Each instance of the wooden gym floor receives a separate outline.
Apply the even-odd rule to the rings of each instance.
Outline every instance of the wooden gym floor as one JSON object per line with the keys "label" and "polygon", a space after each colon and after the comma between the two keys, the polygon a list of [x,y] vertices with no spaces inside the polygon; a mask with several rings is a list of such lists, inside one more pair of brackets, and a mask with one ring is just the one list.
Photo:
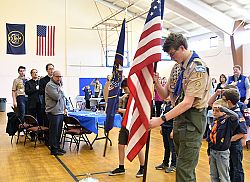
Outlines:
{"label": "wooden gym floor", "polygon": [[[67,152],[64,156],[56,157],[49,154],[48,148],[42,143],[38,143],[36,149],[33,142],[28,141],[25,146],[23,145],[24,137],[21,137],[19,143],[15,145],[16,137],[14,138],[12,146],[11,144],[9,135],[5,133],[7,116],[5,112],[0,112],[0,182],[16,181],[21,182],[60,181],[71,182],[79,180],[87,176],[80,176],[89,173],[100,173],[112,170],[118,166],[118,153],[117,146],[118,128],[114,128],[110,133],[110,137],[113,143],[112,147],[108,146],[106,156],[103,158],[104,140],[100,140],[95,143],[92,151],[83,142],[78,153],[77,154],[73,144],[71,152],[67,144],[65,148]],[[154,129],[151,134],[151,138],[149,158],[147,180],[149,182],[171,181],[175,181],[175,173],[166,173],[162,171],[155,170],[155,166],[161,163],[163,158],[163,147],[162,138],[159,133],[159,129]],[[125,164],[126,174],[117,176],[109,176],[105,173],[92,175],[92,177],[96,178],[101,182],[137,182],[142,181],[142,178],[136,178],[135,175],[139,168],[139,163],[137,158],[132,163],[127,160]],[[197,181],[207,182],[210,181],[208,159],[206,152],[207,145],[204,140],[200,153],[199,163],[196,169]],[[243,163],[245,172],[245,182],[250,182],[250,150],[248,151],[244,148],[244,159]],[[91,140],[95,136],[91,134]],[[99,133],[104,132],[101,129]]]}

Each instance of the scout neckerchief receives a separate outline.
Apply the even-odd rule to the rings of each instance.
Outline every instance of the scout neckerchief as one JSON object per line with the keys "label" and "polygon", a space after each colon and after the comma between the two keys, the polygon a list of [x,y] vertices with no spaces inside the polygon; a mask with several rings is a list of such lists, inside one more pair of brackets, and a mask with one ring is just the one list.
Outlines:
{"label": "scout neckerchief", "polygon": [[[176,83],[176,85],[174,91],[174,97],[178,99],[176,100],[180,100],[179,97],[180,95],[184,96],[184,93],[182,87],[183,76],[185,69],[183,66],[184,62],[183,61],[181,68],[181,72]],[[199,57],[195,52],[194,50],[193,53],[189,61],[188,62],[187,67],[192,63],[195,58],[199,58]],[[183,96],[182,100],[184,98]]]}
{"label": "scout neckerchief", "polygon": [[220,121],[225,120],[225,115],[221,117],[215,120],[214,119],[214,124],[211,131],[210,135],[210,139],[213,144],[216,144],[217,131],[218,127],[218,122],[222,122]]}
{"label": "scout neckerchief", "polygon": [[210,139],[213,144],[216,144],[217,128],[218,128],[218,120],[215,120],[214,123],[213,127],[210,134]]}

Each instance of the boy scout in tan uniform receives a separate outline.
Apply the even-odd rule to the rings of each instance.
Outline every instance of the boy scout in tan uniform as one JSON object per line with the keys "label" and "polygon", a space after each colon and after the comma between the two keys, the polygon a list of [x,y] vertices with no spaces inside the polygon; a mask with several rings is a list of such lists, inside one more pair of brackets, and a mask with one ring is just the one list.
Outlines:
{"label": "boy scout in tan uniform", "polygon": [[[208,69],[195,52],[187,50],[187,44],[185,38],[180,34],[171,33],[164,44],[168,44],[164,51],[168,52],[172,59],[173,59],[182,66],[182,71],[180,79],[180,83],[175,86],[181,88],[179,93],[174,97],[175,107],[160,118],[153,118],[150,122],[151,128],[157,127],[164,122],[174,118],[174,142],[177,155],[176,178],[176,182],[196,181],[195,168],[198,162],[200,148],[206,125],[206,110],[210,86],[211,84],[209,76]],[[172,88],[175,83],[171,82],[173,75],[170,75],[170,80],[167,85],[167,90],[160,87],[157,82],[155,85],[158,92],[161,97],[165,97],[172,94],[173,90],[177,90]],[[158,73],[153,80],[157,81]]]}
{"label": "boy scout in tan uniform", "polygon": [[25,78],[25,74],[26,68],[22,66],[21,65],[18,69],[19,77],[15,79],[14,79],[12,88],[12,92],[13,104],[14,108],[17,108],[19,118],[22,120],[25,114],[25,109],[26,111],[25,104],[26,106],[25,89],[25,83],[27,79]]}

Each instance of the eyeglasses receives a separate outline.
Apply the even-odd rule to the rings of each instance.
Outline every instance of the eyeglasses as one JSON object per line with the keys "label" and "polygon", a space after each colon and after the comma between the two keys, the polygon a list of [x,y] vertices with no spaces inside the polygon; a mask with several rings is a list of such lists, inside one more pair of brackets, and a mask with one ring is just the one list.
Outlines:
{"label": "eyeglasses", "polygon": [[55,76],[53,77],[61,78],[64,76]]}
{"label": "eyeglasses", "polygon": [[181,47],[179,47],[175,50],[174,48],[172,52],[169,52],[169,55],[172,59],[176,53],[179,49]]}
{"label": "eyeglasses", "polygon": [[177,50],[173,50],[175,51],[169,52],[169,55],[171,58],[176,54]]}

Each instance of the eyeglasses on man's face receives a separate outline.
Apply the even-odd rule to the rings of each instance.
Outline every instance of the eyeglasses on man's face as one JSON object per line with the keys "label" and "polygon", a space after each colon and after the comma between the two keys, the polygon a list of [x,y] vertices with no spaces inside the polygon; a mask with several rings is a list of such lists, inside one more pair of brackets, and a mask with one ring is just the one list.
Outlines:
{"label": "eyeglasses on man's face", "polygon": [[177,51],[178,50],[173,50],[175,51],[172,51],[168,53],[171,58],[173,58]]}
{"label": "eyeglasses on man's face", "polygon": [[175,49],[171,49],[168,53],[171,58],[173,58],[178,50],[179,50],[179,46],[175,51]]}

